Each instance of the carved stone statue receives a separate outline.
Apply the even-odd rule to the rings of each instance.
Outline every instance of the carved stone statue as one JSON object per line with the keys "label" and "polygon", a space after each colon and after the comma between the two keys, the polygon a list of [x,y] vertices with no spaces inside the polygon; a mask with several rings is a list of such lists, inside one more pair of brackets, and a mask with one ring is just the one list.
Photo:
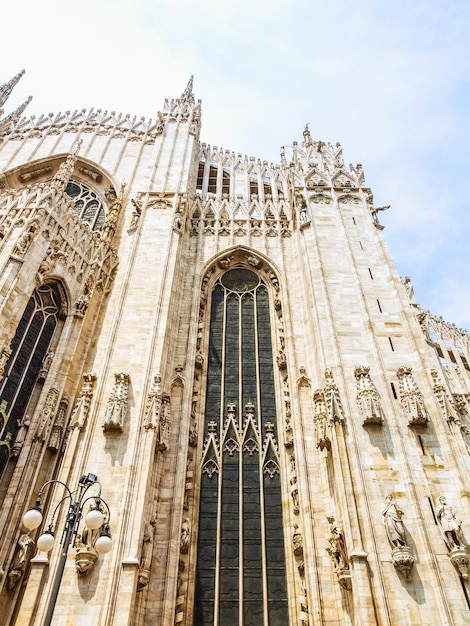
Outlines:
{"label": "carved stone statue", "polygon": [[406,545],[405,530],[401,519],[403,515],[403,511],[394,500],[392,494],[388,494],[386,498],[387,503],[382,513],[382,520],[386,530],[389,541],[393,547],[404,546]]}
{"label": "carved stone statue", "polygon": [[106,406],[105,418],[103,424],[103,429],[106,431],[122,431],[126,420],[128,404],[128,394],[129,374],[126,372],[118,372],[114,374],[115,378],[115,383],[111,394]]}
{"label": "carved stone statue", "polygon": [[54,352],[53,350],[49,350],[46,355],[43,361],[38,377],[38,381],[40,382],[44,381],[48,373],[54,357]]}
{"label": "carved stone statue", "polygon": [[98,531],[92,531],[85,526],[81,533],[77,534],[75,545],[76,550],[75,559],[76,570],[79,575],[84,576],[88,574],[93,568],[98,556],[97,552],[93,545],[98,535]]}
{"label": "carved stone statue", "polygon": [[436,516],[439,522],[445,540],[449,550],[451,550],[457,547],[465,547],[462,538],[461,530],[462,522],[455,515],[454,508],[450,505],[448,505],[444,496],[439,496],[439,505],[436,511]]}
{"label": "carved stone statue", "polygon": [[416,384],[412,372],[412,368],[407,366],[401,366],[397,371],[397,376],[399,381],[400,397],[403,410],[409,425],[425,425],[429,419],[425,405],[423,396]]}
{"label": "carved stone statue", "polygon": [[192,447],[196,447],[198,442],[198,438],[196,425],[192,424],[190,428],[189,435],[189,445]]}
{"label": "carved stone statue", "polygon": [[351,590],[352,586],[351,581],[351,576],[345,543],[344,536],[341,525],[337,522],[333,516],[328,516],[327,519],[329,523],[329,531],[326,536],[329,543],[326,550],[330,556],[335,573],[339,584],[346,590]]}
{"label": "carved stone statue", "polygon": [[385,508],[382,513],[382,520],[385,526],[388,538],[392,547],[392,552],[391,559],[394,566],[407,578],[413,565],[415,560],[411,550],[407,544],[405,530],[402,520],[404,513],[403,511],[394,500],[392,494],[388,494],[386,498],[387,503]]}
{"label": "carved stone statue", "polygon": [[181,531],[180,545],[180,549],[181,553],[185,554],[189,551],[190,537],[190,528],[189,519],[185,518],[182,524]]}
{"label": "carved stone statue", "polygon": [[303,554],[303,545],[302,536],[298,525],[294,523],[294,531],[293,535],[292,540],[294,555],[297,557],[301,557]]}
{"label": "carved stone statue", "polygon": [[357,403],[363,419],[363,425],[370,424],[382,424],[383,418],[380,397],[369,374],[370,368],[365,366],[357,366],[354,373],[357,381]]}
{"label": "carved stone statue", "polygon": [[330,545],[326,548],[332,560],[335,571],[340,570],[348,569],[349,567],[348,559],[345,544],[343,533],[341,526],[335,519],[333,516],[328,516],[327,519],[330,525],[329,532],[326,537]]}
{"label": "carved stone statue", "polygon": [[321,450],[325,449],[329,450],[331,447],[331,443],[329,435],[330,425],[329,423],[327,409],[324,392],[321,388],[314,391],[314,406],[315,410],[314,417],[314,424],[316,447]]}
{"label": "carved stone statue", "polygon": [[37,222],[33,221],[28,226],[24,231],[17,241],[14,253],[21,256],[25,254],[31,243],[39,227]]}
{"label": "carved stone statue", "polygon": [[17,419],[17,424],[18,428],[14,444],[12,448],[12,455],[14,459],[18,457],[23,446],[26,435],[31,422],[29,416],[24,415],[22,419]]}
{"label": "carved stone statue", "polygon": [[30,537],[29,533],[24,533],[20,535],[17,544],[17,550],[10,569],[8,573],[8,586],[11,590],[24,572],[25,565],[27,561],[29,550],[34,543],[33,539]]}

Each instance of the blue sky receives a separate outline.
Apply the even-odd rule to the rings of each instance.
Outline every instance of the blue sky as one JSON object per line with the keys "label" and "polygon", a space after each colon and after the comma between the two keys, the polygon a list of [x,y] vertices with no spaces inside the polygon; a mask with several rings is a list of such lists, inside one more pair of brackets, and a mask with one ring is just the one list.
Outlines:
{"label": "blue sky", "polygon": [[306,121],[315,139],[342,143],[346,163],[363,163],[367,184],[373,189],[376,205],[391,204],[393,209],[381,214],[387,239],[401,275],[410,275],[419,304],[447,320],[470,329],[470,237],[468,180],[470,165],[470,3],[466,0],[354,0],[236,0],[105,0],[71,3],[60,0],[25,1],[2,9],[2,23],[18,26],[1,29],[2,83],[24,67],[27,72],[8,103],[8,110],[31,94],[30,115],[92,106],[154,118],[165,97],[179,96],[193,73],[196,97],[203,99],[202,141],[277,163],[280,147],[301,139]]}

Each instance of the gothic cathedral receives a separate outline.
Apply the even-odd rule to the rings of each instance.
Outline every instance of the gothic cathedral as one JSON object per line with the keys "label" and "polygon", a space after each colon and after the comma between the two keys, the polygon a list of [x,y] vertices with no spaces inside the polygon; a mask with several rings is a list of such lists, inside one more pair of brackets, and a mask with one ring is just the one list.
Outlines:
{"label": "gothic cathedral", "polygon": [[[288,159],[283,148],[277,165],[200,142],[201,102],[194,97],[192,78],[180,98],[166,100],[154,121],[97,109],[24,117],[25,104],[9,114],[0,109],[0,605],[4,624],[19,626],[329,626],[460,625],[470,622],[470,334],[418,307],[409,278],[400,279],[386,244],[380,215],[360,165],[345,167],[341,146],[313,139],[307,126]],[[0,107],[4,106],[22,73],[0,87]]]}

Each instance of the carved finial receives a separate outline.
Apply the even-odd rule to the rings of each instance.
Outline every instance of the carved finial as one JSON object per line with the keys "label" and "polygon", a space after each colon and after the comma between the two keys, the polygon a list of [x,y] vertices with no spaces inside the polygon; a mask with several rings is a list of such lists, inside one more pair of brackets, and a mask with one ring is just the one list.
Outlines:
{"label": "carved finial", "polygon": [[[12,130],[20,120],[21,116],[28,105],[32,101],[32,96],[29,96],[26,101],[6,117],[2,120],[0,120],[0,134],[6,134]],[[0,109],[0,118],[3,113],[3,109]]]}
{"label": "carved finial", "polygon": [[191,76],[185,89],[180,98],[183,101],[192,104],[194,103],[193,86],[193,76]]}
{"label": "carved finial", "polygon": [[0,87],[0,106],[4,105],[12,91],[21,78],[25,73],[24,69],[9,81]]}
{"label": "carved finial", "polygon": [[309,146],[312,145],[312,140],[310,132],[308,126],[309,128],[309,124],[308,122],[305,126],[303,133],[304,139],[304,144],[305,146]]}
{"label": "carved finial", "polygon": [[61,164],[58,171],[51,181],[51,185],[52,187],[61,191],[64,191],[68,183],[70,178],[72,177],[75,165],[82,141],[83,140],[79,139],[73,151],[67,156],[66,161]]}

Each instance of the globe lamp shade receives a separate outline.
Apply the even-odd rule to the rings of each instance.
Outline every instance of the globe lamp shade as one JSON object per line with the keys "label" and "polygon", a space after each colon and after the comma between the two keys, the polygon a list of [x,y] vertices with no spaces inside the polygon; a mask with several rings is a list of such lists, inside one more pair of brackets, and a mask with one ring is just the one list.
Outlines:
{"label": "globe lamp shade", "polygon": [[85,523],[88,528],[92,530],[96,530],[100,528],[104,521],[104,516],[102,512],[97,508],[89,511],[85,518]]}
{"label": "globe lamp shade", "polygon": [[99,554],[105,554],[109,552],[112,548],[112,540],[110,536],[106,534],[102,534],[97,540],[94,547]]}
{"label": "globe lamp shade", "polygon": [[45,552],[49,552],[53,548],[54,542],[54,535],[49,531],[47,531],[38,538],[37,543],[37,547],[39,551]]}
{"label": "globe lamp shade", "polygon": [[33,530],[39,527],[43,521],[43,517],[41,512],[39,508],[32,508],[25,513],[22,520],[23,525],[29,530]]}

